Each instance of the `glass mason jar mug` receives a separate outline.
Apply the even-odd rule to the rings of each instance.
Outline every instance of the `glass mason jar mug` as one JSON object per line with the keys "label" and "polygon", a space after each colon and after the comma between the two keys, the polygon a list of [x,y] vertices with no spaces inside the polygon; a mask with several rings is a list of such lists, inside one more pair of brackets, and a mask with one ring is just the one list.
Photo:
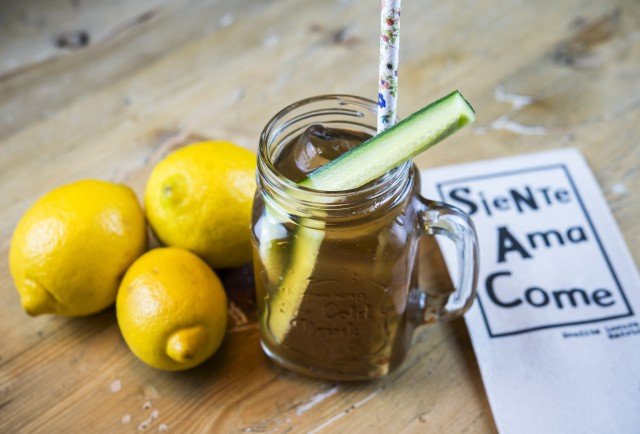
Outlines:
{"label": "glass mason jar mug", "polygon": [[[333,133],[344,132],[346,137],[360,141],[375,134],[376,103],[359,97],[340,95],[330,95],[306,99],[284,108],[267,124],[261,135],[258,159],[258,186],[253,206],[252,227],[253,253],[262,347],[269,357],[284,367],[316,377],[339,380],[361,380],[384,376],[399,366],[406,355],[414,328],[421,324],[459,316],[469,308],[474,300],[478,266],[476,234],[469,217],[456,208],[420,197],[419,173],[412,163],[408,162],[361,188],[336,192],[313,191],[299,186],[282,174],[282,166],[278,164],[310,126],[321,125]],[[458,283],[456,292],[443,302],[441,297],[430,297],[418,284],[417,254],[420,236],[445,235],[455,243],[458,253]]]}

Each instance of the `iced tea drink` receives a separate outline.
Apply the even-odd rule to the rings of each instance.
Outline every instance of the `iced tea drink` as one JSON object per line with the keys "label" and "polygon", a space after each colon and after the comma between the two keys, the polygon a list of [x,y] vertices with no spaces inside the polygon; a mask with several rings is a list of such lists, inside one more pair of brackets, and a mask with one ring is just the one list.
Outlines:
{"label": "iced tea drink", "polygon": [[[418,286],[416,259],[420,236],[437,233],[445,219],[454,219],[466,236],[473,237],[473,229],[464,215],[446,206],[421,198],[418,171],[411,163],[406,163],[360,189],[333,193],[310,191],[295,185],[308,174],[375,134],[375,103],[357,97],[327,96],[303,101],[290,107],[276,116],[266,128],[261,139],[258,173],[258,189],[254,203],[252,232],[254,247],[254,262],[261,331],[261,343],[268,356],[285,367],[318,377],[342,380],[355,380],[381,377],[398,367],[406,355],[414,328],[432,317],[458,315],[468,308],[473,297],[474,288],[436,309],[430,308],[428,296]],[[303,295],[298,302],[293,295],[296,288],[287,288],[287,274],[298,273],[305,268]],[[316,246],[306,245],[309,231],[322,235]],[[273,328],[273,315],[286,322],[285,332]],[[475,259],[469,259],[471,273],[475,267]],[[313,260],[308,270],[301,264]],[[296,303],[293,309],[286,303]]]}

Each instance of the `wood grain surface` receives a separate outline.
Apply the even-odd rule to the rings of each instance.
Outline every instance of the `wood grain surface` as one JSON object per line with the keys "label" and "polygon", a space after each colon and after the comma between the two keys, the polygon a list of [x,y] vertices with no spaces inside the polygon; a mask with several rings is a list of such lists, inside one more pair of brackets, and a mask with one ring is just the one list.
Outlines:
{"label": "wood grain surface", "polygon": [[[233,301],[232,324],[221,350],[202,366],[184,373],[165,373],[146,367],[128,351],[118,331],[113,308],[89,318],[28,317],[21,309],[6,263],[11,234],[21,214],[41,195],[56,185],[88,177],[128,182],[140,194],[151,166],[171,149],[202,137],[228,139],[255,151],[260,130],[275,111],[296,100],[318,94],[347,93],[376,98],[378,1],[227,0],[49,0],[0,1],[0,257],[0,432],[86,433],[103,432],[263,432],[276,433],[495,432],[495,428],[465,326],[461,320],[418,330],[410,356],[400,370],[382,381],[358,384],[337,384],[307,379],[275,367],[261,354],[247,270],[226,271],[223,276]],[[407,0],[403,3],[399,110],[401,117],[458,87],[478,109],[478,124],[417,158],[417,165],[427,167],[571,146],[580,147],[594,171],[637,263],[640,257],[640,4],[634,0],[463,0],[457,1]],[[434,265],[429,285],[448,285],[442,267]]]}

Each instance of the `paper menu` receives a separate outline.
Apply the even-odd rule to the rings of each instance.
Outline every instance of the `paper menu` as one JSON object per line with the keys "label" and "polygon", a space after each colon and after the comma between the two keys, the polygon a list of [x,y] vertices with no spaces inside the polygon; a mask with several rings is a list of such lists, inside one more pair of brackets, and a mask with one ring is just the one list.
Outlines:
{"label": "paper menu", "polygon": [[[575,148],[425,170],[421,172],[424,196],[457,206],[471,215],[478,232],[480,248],[480,270],[477,301],[465,317],[497,427],[502,433],[542,433],[592,432],[640,433],[640,319],[640,278],[633,260],[594,177],[582,155]],[[443,252],[450,269],[457,267],[455,253],[443,244]]]}

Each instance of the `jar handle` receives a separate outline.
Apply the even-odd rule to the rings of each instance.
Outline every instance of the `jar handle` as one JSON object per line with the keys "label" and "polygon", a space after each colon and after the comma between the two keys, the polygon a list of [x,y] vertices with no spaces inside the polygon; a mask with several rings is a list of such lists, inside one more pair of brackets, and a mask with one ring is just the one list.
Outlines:
{"label": "jar handle", "polygon": [[457,250],[458,272],[456,291],[447,298],[446,303],[437,303],[423,290],[421,294],[421,304],[424,323],[432,323],[438,320],[444,320],[458,317],[465,313],[471,306],[475,297],[478,274],[478,244],[477,235],[473,223],[467,214],[455,207],[420,197],[423,207],[419,214],[422,235],[443,235],[453,241]]}

